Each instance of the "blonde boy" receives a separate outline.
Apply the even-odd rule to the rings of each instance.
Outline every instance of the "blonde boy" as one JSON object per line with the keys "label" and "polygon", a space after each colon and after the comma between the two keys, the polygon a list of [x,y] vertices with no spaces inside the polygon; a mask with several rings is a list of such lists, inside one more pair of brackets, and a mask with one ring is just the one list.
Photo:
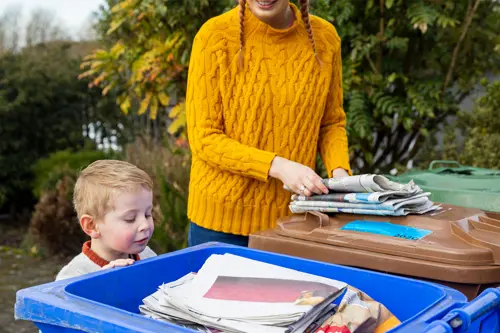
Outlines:
{"label": "blonde boy", "polygon": [[94,272],[103,269],[129,265],[138,260],[152,257],[157,255],[146,245],[153,234],[154,226],[152,217],[153,185],[151,178],[142,170],[127,162],[115,160],[97,160],[81,172],[75,185],[73,201],[81,227],[91,240],[84,243],[82,251],[67,265],[57,275],[56,280],[60,280]]}

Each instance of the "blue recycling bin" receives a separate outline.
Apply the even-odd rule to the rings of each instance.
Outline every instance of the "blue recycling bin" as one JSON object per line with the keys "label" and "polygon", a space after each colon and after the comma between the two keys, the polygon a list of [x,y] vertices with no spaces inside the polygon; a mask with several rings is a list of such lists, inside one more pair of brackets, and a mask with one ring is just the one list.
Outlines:
{"label": "blue recycling bin", "polygon": [[491,288],[486,290],[475,299],[461,307],[452,310],[441,319],[433,322],[423,331],[426,333],[448,333],[469,332],[492,333],[500,333],[500,288]]}
{"label": "blue recycling bin", "polygon": [[403,322],[390,333],[412,333],[423,332],[426,327],[433,322],[441,319],[452,310],[462,308],[466,303],[466,297],[457,291],[441,285],[364,270],[325,263],[218,243],[208,243],[202,245],[140,261],[128,267],[102,271],[87,275],[24,289],[17,292],[15,310],[16,318],[34,322],[44,333],[59,332],[112,332],[116,333],[145,332],[193,333],[188,329],[144,317],[139,314],[138,306],[142,304],[142,299],[156,291],[159,285],[175,280],[190,272],[196,272],[212,254],[221,254],[228,253],[345,282],[365,292],[378,301],[382,303]]}

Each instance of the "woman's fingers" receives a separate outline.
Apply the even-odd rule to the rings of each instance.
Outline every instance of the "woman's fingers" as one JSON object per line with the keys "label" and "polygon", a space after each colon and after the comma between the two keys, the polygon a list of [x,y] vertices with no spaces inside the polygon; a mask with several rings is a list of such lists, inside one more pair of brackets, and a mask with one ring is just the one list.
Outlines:
{"label": "woman's fingers", "polygon": [[309,188],[314,192],[317,194],[328,194],[329,192],[328,188],[323,184],[322,178],[318,175],[312,170],[311,169],[311,174],[308,175],[307,178],[312,184],[314,188]]}
{"label": "woman's fingers", "polygon": [[282,164],[280,159],[276,159],[273,162],[273,169],[274,171],[269,174],[276,175],[280,175],[279,178],[284,184],[284,188],[295,193],[306,196],[310,196],[315,194],[320,195],[329,193],[329,191],[322,181],[321,177],[316,174],[313,169],[298,163],[287,160],[285,160]]}
{"label": "woman's fingers", "polygon": [[311,181],[310,177],[306,177],[304,180],[304,184],[306,188],[307,188],[309,193],[318,195],[322,194],[322,191]]}
{"label": "woman's fingers", "polygon": [[329,193],[329,189],[325,186],[321,178],[317,175],[314,176],[316,177],[312,180],[316,187],[320,190],[320,194],[327,194]]}
{"label": "woman's fingers", "polygon": [[299,193],[306,196],[326,194],[329,192],[327,188],[323,183],[321,178],[313,172],[311,174],[300,177],[301,181],[297,186],[299,191],[295,193]]}
{"label": "woman's fingers", "polygon": [[293,191],[298,194],[301,195],[310,196],[311,194],[310,190],[308,189],[306,185],[305,186],[302,182],[295,183],[297,184],[293,186]]}

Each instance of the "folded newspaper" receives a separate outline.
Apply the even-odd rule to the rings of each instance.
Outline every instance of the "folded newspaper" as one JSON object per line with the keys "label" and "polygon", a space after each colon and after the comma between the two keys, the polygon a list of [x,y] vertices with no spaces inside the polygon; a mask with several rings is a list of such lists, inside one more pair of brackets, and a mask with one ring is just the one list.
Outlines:
{"label": "folded newspaper", "polygon": [[431,192],[423,192],[422,189],[411,181],[407,184],[401,184],[391,181],[384,176],[378,175],[365,174],[364,175],[325,179],[322,181],[331,193],[323,195],[315,195],[308,197],[301,195],[292,195],[292,201],[289,207],[292,213],[301,213],[311,211],[315,211],[327,213],[350,213],[355,214],[378,215],[403,216],[410,214],[424,214],[441,209],[439,205],[435,205],[429,198]]}
{"label": "folded newspaper", "polygon": [[[157,291],[143,300],[143,304],[139,307],[141,314],[154,319],[172,323],[200,332],[255,333],[253,332],[274,333],[315,332],[336,314],[337,304],[341,304],[339,297],[345,295],[352,299],[352,291],[346,292],[348,287],[346,283],[257,261],[229,254],[210,256],[198,272],[188,274],[176,281],[161,285]],[[381,315],[376,314],[377,317],[366,320],[380,322]],[[349,320],[354,320],[350,314]],[[346,302],[345,296],[342,302]]]}

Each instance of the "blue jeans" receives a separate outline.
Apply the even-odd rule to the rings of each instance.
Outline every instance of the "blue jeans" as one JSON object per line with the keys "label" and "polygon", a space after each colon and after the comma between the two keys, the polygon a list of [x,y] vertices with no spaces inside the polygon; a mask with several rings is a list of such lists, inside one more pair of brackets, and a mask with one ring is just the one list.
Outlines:
{"label": "blue jeans", "polygon": [[188,246],[193,246],[202,244],[208,242],[220,242],[239,246],[248,247],[248,237],[244,236],[231,234],[215,231],[201,227],[192,222],[190,224],[188,236]]}

